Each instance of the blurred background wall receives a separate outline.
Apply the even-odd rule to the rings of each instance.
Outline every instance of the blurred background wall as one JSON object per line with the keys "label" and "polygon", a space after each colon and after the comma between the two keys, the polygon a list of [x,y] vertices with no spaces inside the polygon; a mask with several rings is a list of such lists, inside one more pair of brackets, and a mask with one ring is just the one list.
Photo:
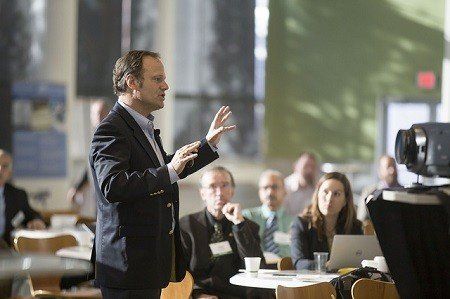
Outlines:
{"label": "blurred background wall", "polygon": [[268,44],[267,75],[267,91],[265,105],[266,153],[269,158],[295,158],[303,149],[319,153],[322,161],[346,162],[353,161],[363,161],[370,162],[374,160],[377,134],[376,102],[387,96],[411,97],[440,100],[440,89],[422,90],[417,88],[415,78],[418,71],[431,70],[440,75],[443,55],[443,41],[444,1],[379,0],[357,1],[296,0],[292,1],[270,1],[269,9],[270,13]]}
{"label": "blurred background wall", "polygon": [[[155,49],[161,52],[171,87],[166,108],[157,114],[157,126],[162,128],[165,147],[174,149],[204,136],[214,113],[221,104],[231,105],[234,115],[232,121],[238,123],[238,130],[220,143],[221,158],[217,163],[230,168],[237,180],[236,200],[246,207],[258,204],[256,182],[261,171],[267,167],[275,167],[287,175],[291,172],[291,164],[302,150],[314,151],[322,162],[338,163],[338,168],[350,175],[357,194],[363,186],[376,180],[374,162],[381,151],[377,143],[387,143],[381,136],[379,103],[392,96],[436,103],[440,98],[439,75],[437,84],[432,89],[419,89],[416,83],[416,72],[427,71],[440,75],[443,52],[444,1],[396,0],[385,1],[235,0],[220,1],[198,0],[20,0],[14,1],[0,0],[0,147],[16,152],[13,147],[12,86],[17,82],[42,82],[59,84],[66,89],[66,111],[64,121],[66,137],[66,165],[64,174],[52,177],[15,177],[15,183],[29,191],[33,205],[49,209],[67,208],[65,193],[85,168],[92,132],[89,122],[89,101],[101,98],[112,103],[116,100],[112,92],[111,73],[115,59],[129,49]],[[197,190],[198,173],[181,182],[182,215],[202,207]]]}

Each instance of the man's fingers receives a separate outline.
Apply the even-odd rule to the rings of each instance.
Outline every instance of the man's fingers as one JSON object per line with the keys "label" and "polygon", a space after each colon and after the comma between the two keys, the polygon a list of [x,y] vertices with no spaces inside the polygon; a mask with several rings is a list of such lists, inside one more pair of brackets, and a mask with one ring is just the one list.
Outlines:
{"label": "man's fingers", "polygon": [[232,113],[232,111],[230,111],[222,117],[221,123],[223,123],[229,118]]}
{"label": "man's fingers", "polygon": [[199,155],[195,153],[193,154],[191,154],[185,157],[184,157],[181,159],[180,160],[181,163],[186,163],[194,159]]}
{"label": "man's fingers", "polygon": [[223,112],[224,108],[225,109],[227,108],[224,106],[222,106],[218,111],[214,117],[213,122],[211,123],[215,124]]}

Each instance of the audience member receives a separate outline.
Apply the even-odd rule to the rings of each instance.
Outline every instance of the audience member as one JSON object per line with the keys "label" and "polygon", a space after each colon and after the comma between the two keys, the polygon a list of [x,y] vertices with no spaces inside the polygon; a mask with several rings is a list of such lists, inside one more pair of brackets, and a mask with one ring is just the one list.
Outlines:
{"label": "audience member", "polygon": [[[88,217],[95,218],[97,209],[96,204],[95,194],[92,182],[92,175],[87,165],[80,179],[68,190],[67,199],[71,202],[73,207],[80,215]],[[108,114],[110,109],[105,100],[96,100],[90,103],[90,121],[92,129],[95,129]]]}
{"label": "audience member", "polygon": [[285,183],[287,194],[284,203],[285,211],[291,216],[295,216],[302,212],[306,207],[310,205],[318,173],[317,161],[313,153],[306,152],[302,154],[294,164],[293,167],[294,172],[285,179]]}
{"label": "audience member", "polygon": [[284,257],[290,255],[289,243],[290,243],[288,232],[293,218],[287,214],[282,204],[286,193],[284,185],[283,176],[279,171],[269,170],[264,171],[260,176],[259,181],[259,189],[258,194],[262,205],[260,206],[244,210],[243,215],[247,218],[256,222],[259,226],[259,232],[261,239],[261,245],[264,251],[273,253],[279,256]]}
{"label": "audience member", "polygon": [[372,193],[376,190],[385,189],[385,188],[402,187],[398,182],[397,175],[397,170],[396,163],[394,158],[388,155],[384,155],[380,157],[379,162],[378,174],[379,182],[376,184],[364,188],[361,194],[360,201],[358,205],[357,216],[358,219],[363,222],[369,219],[369,217],[365,201],[366,197]]}
{"label": "audience member", "polygon": [[264,264],[264,260],[260,245],[260,240],[258,234],[258,225],[242,216],[240,204],[230,202],[234,194],[235,184],[232,174],[226,168],[218,166],[204,172],[200,181],[200,196],[205,203],[206,208],[196,213],[185,216],[180,219],[180,226],[183,246],[187,255],[188,269],[192,274],[195,282],[193,298],[245,298],[253,296],[246,288],[230,284],[229,278],[238,273],[239,268],[244,268],[244,257],[261,257]]}
{"label": "audience member", "polygon": [[45,229],[45,224],[40,215],[29,206],[27,193],[24,190],[18,189],[8,182],[12,175],[12,156],[4,150],[0,149],[0,235],[7,244],[11,245],[10,235],[12,230],[23,225],[30,229]]}
{"label": "audience member", "polygon": [[314,192],[311,206],[301,215],[294,220],[292,225],[291,236],[292,243],[291,252],[292,261],[296,269],[311,269],[313,265],[313,252],[330,252],[334,235],[339,234],[362,234],[362,224],[356,219],[356,215],[350,183],[345,175],[337,172],[333,172],[325,174],[321,177]]}

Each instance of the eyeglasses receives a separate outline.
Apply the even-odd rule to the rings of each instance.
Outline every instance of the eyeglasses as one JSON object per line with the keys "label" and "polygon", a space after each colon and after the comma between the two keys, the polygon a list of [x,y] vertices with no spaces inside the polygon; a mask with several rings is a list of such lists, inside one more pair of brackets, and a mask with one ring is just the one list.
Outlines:
{"label": "eyeglasses", "polygon": [[259,186],[260,189],[267,190],[271,189],[275,191],[276,191],[282,188],[281,186],[273,184],[274,185],[269,185]]}
{"label": "eyeglasses", "polygon": [[213,192],[218,189],[225,190],[232,188],[230,183],[223,183],[219,184],[212,184],[208,186],[201,187],[211,192]]}

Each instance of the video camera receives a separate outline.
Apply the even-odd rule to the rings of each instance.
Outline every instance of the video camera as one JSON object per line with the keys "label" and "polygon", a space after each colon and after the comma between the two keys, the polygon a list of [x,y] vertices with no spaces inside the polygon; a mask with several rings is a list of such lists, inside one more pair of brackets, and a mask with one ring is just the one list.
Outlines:
{"label": "video camera", "polygon": [[405,164],[408,170],[419,175],[427,177],[437,176],[450,178],[450,123],[430,123],[414,124],[409,130],[399,130],[396,138],[395,147],[395,155],[396,159],[399,164]]}

